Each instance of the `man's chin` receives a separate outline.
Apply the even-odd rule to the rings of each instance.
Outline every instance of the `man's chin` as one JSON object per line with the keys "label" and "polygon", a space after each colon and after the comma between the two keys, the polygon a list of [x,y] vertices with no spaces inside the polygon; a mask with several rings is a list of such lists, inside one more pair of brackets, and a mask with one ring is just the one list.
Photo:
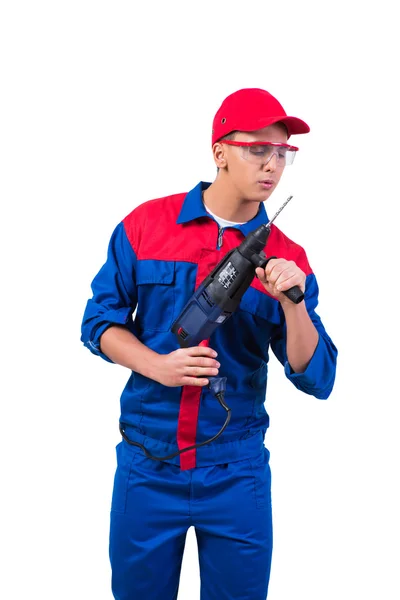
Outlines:
{"label": "man's chin", "polygon": [[259,202],[268,200],[275,188],[275,186],[268,190],[259,190],[253,194],[253,197],[254,201],[258,201]]}

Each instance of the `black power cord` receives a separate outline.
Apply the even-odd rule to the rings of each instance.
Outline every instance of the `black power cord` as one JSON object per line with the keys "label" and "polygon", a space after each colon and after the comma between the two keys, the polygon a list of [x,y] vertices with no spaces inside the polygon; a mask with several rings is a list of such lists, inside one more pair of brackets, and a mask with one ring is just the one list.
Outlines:
{"label": "black power cord", "polygon": [[144,452],[147,457],[151,459],[160,461],[169,459],[189,450],[209,444],[218,438],[223,432],[229,423],[231,416],[231,410],[224,401],[226,382],[227,377],[210,377],[207,387],[212,390],[215,396],[221,405],[228,413],[225,423],[219,432],[211,438],[203,442],[189,446],[174,453],[163,457],[158,457],[151,455],[145,447],[138,442],[135,442],[129,439],[126,434],[124,428],[124,424],[120,422],[119,427],[121,435],[125,441],[131,445],[139,446]]}

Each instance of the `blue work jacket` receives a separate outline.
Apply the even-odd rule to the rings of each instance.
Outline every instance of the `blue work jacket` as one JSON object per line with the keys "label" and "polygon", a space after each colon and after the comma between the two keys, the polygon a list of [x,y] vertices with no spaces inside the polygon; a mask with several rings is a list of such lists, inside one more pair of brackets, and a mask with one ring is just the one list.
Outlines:
{"label": "blue work jacket", "polygon": [[[111,236],[106,261],[92,281],[93,297],[89,299],[83,316],[81,341],[94,354],[112,362],[100,349],[100,337],[107,328],[115,324],[123,325],[143,343],[157,353],[167,354],[180,347],[171,326],[195,290],[229,251],[239,245],[247,234],[269,220],[264,205],[260,203],[258,214],[245,224],[222,228],[206,210],[202,201],[202,192],[211,184],[202,182],[189,192],[147,201],[137,207],[116,226]],[[258,453],[270,422],[265,406],[269,354],[270,348],[283,365],[285,375],[298,389],[319,399],[327,399],[334,385],[337,351],[315,310],[318,302],[318,285],[303,248],[284,235],[275,225],[271,225],[271,231],[265,250],[266,255],[293,260],[306,274],[305,304],[310,317],[319,334],[318,345],[304,373],[294,373],[287,359],[285,318],[278,300],[269,295],[256,277],[244,294],[238,308],[228,320],[211,335],[208,345],[218,352],[219,376],[227,376],[225,402],[231,409],[231,420],[223,434],[211,444],[189,451],[169,460],[185,469],[244,458]],[[121,408],[120,421],[127,426],[126,431],[130,438],[143,444],[155,456],[166,456],[186,444],[200,443],[214,436],[221,427],[227,415],[209,389],[193,386],[167,387],[136,372],[131,373],[120,398]]]}

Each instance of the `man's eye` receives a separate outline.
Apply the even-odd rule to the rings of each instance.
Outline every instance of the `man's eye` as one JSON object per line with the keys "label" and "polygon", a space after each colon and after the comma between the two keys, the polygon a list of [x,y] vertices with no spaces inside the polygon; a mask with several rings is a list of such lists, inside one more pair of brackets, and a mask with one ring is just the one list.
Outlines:
{"label": "man's eye", "polygon": [[261,156],[267,154],[268,150],[268,147],[264,146],[250,146],[249,149],[250,153],[254,155]]}

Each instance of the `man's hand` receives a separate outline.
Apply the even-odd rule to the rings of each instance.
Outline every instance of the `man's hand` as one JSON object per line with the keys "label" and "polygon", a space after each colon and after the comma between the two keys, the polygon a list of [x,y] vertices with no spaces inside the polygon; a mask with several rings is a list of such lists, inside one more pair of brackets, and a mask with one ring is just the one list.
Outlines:
{"label": "man's hand", "polygon": [[265,269],[261,268],[256,268],[256,275],[268,293],[277,298],[282,304],[292,303],[282,292],[287,290],[297,285],[304,294],[306,276],[304,272],[298,267],[294,261],[288,261],[282,258],[277,258],[269,261]]}
{"label": "man's hand", "polygon": [[217,376],[220,363],[214,359],[216,354],[211,347],[195,346],[188,348],[180,348],[166,355],[159,354],[153,366],[154,375],[153,378],[164,386],[173,387],[186,385],[199,386],[204,386],[208,384],[207,376]]}

